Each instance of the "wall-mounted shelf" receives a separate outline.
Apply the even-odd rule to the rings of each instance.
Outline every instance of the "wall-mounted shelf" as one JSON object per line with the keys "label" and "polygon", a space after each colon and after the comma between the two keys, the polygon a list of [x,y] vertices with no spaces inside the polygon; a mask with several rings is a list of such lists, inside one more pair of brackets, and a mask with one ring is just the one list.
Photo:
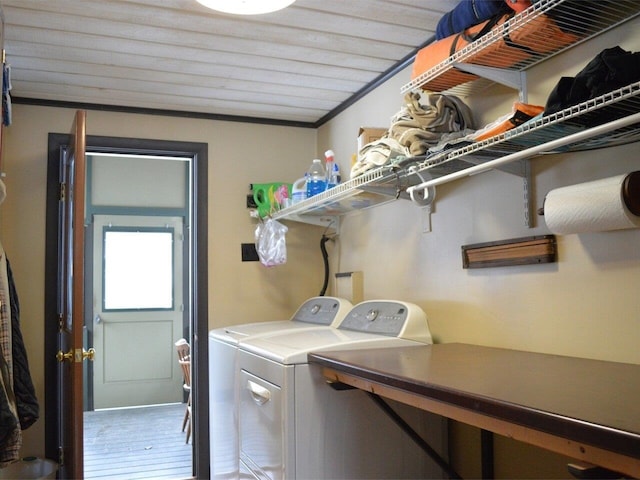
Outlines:
{"label": "wall-mounted shelf", "polygon": [[430,193],[423,193],[437,185],[492,169],[497,169],[527,179],[528,169],[524,160],[537,155],[600,148],[640,141],[640,81],[627,86],[545,117],[536,118],[514,129],[486,140],[452,148],[430,156],[409,158],[401,157],[394,162],[367,172],[336,187],[274,214],[274,218],[287,219],[328,226],[332,224],[337,228],[338,217],[353,211],[365,209],[400,198],[413,198],[420,207],[429,202]]}
{"label": "wall-mounted shelf", "polygon": [[272,214],[274,219],[286,219],[329,227],[337,229],[339,224],[339,217],[354,211],[362,210],[395,200],[400,197],[409,198],[406,193],[406,188],[419,182],[419,178],[413,179],[412,183],[408,183],[406,174],[402,175],[397,174],[387,167],[382,167],[367,172],[355,178],[342,183],[335,187],[322,193]]}
{"label": "wall-mounted shelf", "polygon": [[[490,169],[498,169],[523,178],[525,185],[525,224],[531,225],[531,208],[528,196],[529,174],[528,159],[536,155],[599,148],[638,141],[640,134],[640,81],[548,116],[534,119],[514,129],[483,141],[457,145],[438,153],[420,157],[398,157],[381,167],[376,168],[309,199],[274,213],[273,218],[300,221],[339,229],[339,216],[402,198],[411,199],[420,206],[428,205],[432,200],[435,186]],[[502,82],[521,89],[526,85],[525,70],[551,56],[635,17],[640,14],[640,2],[636,0],[585,2],[581,0],[536,0],[531,7],[513,17],[504,27],[512,31],[544,14],[550,16],[564,31],[572,33],[576,37],[572,45],[555,48],[550,46],[538,48],[542,53],[533,54],[508,69],[499,69],[483,60],[483,65],[474,63],[481,52],[500,40],[502,33],[490,32],[403,87],[403,93],[416,87],[459,94],[461,88],[467,94],[501,79],[500,71],[507,80]],[[450,79],[460,77],[447,74],[455,69],[468,68],[474,71],[474,79],[463,84],[452,83]],[[487,73],[488,79],[479,77],[483,73]],[[538,38],[542,45],[546,38]],[[482,55],[485,60],[491,56]]]}
{"label": "wall-mounted shelf", "polygon": [[[414,89],[422,89],[438,92],[446,92],[460,96],[466,96],[477,92],[495,82],[503,84],[520,91],[522,101],[526,101],[526,70],[537,64],[635,17],[640,14],[640,4],[637,0],[601,1],[594,2],[579,0],[533,0],[533,5],[485,35],[455,53],[447,59],[419,75],[401,89],[402,94]],[[504,37],[517,38],[518,34],[522,35],[527,24],[541,25],[543,17],[550,17],[563,33],[565,40],[561,41],[544,31],[527,31],[526,45],[536,45],[525,53],[520,49],[514,48],[510,49],[498,48],[502,43]],[[460,75],[461,70],[470,75]]]}
{"label": "wall-mounted shelf", "polygon": [[517,171],[505,169],[515,162],[530,158],[537,155],[608,147],[633,142],[640,140],[640,81],[571,107],[551,115],[539,117],[516,128],[483,141],[452,149],[427,157],[417,165],[418,172],[428,171],[433,179],[407,188],[409,196],[420,190],[492,169],[501,169],[517,175]]}

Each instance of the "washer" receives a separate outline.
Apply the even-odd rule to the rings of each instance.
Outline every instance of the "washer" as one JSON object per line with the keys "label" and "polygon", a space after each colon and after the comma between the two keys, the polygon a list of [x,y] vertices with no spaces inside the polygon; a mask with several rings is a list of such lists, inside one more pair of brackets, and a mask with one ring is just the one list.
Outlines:
{"label": "washer", "polygon": [[[309,367],[306,354],[314,351],[415,346],[432,343],[425,313],[416,305],[399,301],[375,300],[360,303],[351,310],[337,329],[296,331],[250,339],[239,344],[238,358],[239,378],[239,406],[240,468],[241,478],[282,479],[442,478],[444,473],[362,392],[356,390],[336,391],[328,387],[319,369]],[[421,432],[441,455],[446,456],[446,426],[444,418],[399,405],[395,406],[415,429]]]}
{"label": "washer", "polygon": [[301,305],[290,320],[251,323],[226,327],[209,331],[209,359],[210,379],[209,383],[210,443],[210,474],[212,479],[217,478],[231,479],[238,478],[239,472],[238,422],[237,409],[237,351],[239,343],[246,340],[292,331],[300,331],[314,329],[326,329],[336,327],[351,309],[353,305],[348,301],[339,297],[311,297]]}

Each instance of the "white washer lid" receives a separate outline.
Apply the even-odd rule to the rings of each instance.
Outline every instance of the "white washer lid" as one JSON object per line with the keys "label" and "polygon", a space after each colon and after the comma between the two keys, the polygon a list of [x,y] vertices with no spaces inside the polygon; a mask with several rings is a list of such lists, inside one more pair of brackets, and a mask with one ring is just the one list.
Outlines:
{"label": "white washer lid", "polygon": [[337,327],[351,310],[353,306],[349,301],[341,298],[324,296],[310,298],[301,305],[290,320],[255,322],[224,327],[210,331],[209,337],[227,343],[236,345],[241,341],[249,338],[280,333],[291,330],[317,328]]}
{"label": "white washer lid", "polygon": [[280,333],[287,330],[293,330],[297,328],[310,328],[310,324],[292,320],[283,320],[279,321],[257,322],[248,324],[234,325],[213,330],[209,332],[209,337],[231,344],[235,344],[244,339],[267,334]]}

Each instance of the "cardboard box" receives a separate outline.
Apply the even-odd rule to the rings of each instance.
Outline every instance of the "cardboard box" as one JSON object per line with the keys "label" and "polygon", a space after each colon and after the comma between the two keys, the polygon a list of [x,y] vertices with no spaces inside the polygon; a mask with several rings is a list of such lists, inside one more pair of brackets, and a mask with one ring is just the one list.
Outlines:
{"label": "cardboard box", "polygon": [[386,134],[388,129],[386,128],[360,127],[358,135],[358,140],[357,145],[358,151],[364,146],[374,141],[379,139]]}

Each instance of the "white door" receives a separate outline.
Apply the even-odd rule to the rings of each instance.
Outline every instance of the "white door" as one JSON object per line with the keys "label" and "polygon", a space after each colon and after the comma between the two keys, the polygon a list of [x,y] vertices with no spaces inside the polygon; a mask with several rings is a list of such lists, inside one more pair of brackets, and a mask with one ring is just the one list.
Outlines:
{"label": "white door", "polygon": [[109,215],[95,215],[93,229],[94,260],[93,265],[94,292],[93,305],[93,343],[98,353],[94,361],[93,387],[94,409],[179,402],[183,399],[182,374],[178,364],[174,343],[183,336],[183,222],[181,217],[152,217]]}

